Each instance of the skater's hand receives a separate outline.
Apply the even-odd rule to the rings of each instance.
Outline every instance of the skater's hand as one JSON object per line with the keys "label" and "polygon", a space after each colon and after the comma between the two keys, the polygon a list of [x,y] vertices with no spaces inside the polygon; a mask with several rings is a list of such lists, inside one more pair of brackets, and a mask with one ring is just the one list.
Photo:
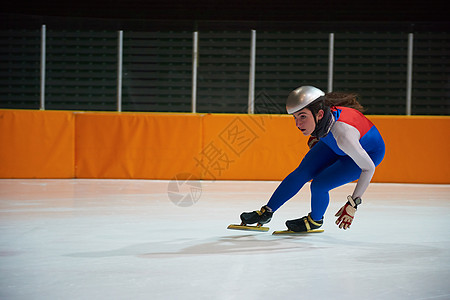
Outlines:
{"label": "skater's hand", "polygon": [[336,224],[342,229],[346,229],[349,228],[352,223],[356,210],[356,204],[354,208],[352,205],[354,202],[351,196],[348,196],[348,202],[337,212],[335,216],[339,218],[336,220]]}

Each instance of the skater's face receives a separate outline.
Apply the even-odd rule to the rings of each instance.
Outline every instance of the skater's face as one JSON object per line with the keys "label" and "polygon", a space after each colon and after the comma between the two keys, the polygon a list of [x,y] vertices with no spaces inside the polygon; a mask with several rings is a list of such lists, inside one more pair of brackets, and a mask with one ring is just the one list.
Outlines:
{"label": "skater's face", "polygon": [[[293,116],[294,116],[297,128],[299,128],[305,136],[309,136],[315,130],[316,124],[312,112],[307,108],[305,108],[293,114]],[[323,110],[319,110],[319,111],[316,116],[316,120],[317,122],[321,119],[322,119],[324,113]]]}

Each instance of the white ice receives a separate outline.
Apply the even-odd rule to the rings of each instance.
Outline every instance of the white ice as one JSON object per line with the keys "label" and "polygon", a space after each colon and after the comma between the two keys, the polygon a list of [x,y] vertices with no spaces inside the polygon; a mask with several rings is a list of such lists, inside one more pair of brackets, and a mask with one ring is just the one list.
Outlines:
{"label": "white ice", "polygon": [[450,185],[371,184],[356,215],[354,223],[348,231],[341,230],[334,224],[336,211],[344,204],[355,185],[350,184],[332,191],[330,206],[325,216],[324,233],[301,236],[272,236],[271,231],[285,229],[284,220],[301,217],[309,212],[309,186],[305,186],[296,197],[289,201],[275,213],[268,233],[226,230],[229,223],[239,223],[240,212],[258,209],[267,202],[279,182],[256,181],[220,181],[184,182],[140,180],[7,180],[0,180],[0,299],[97,299],[315,299],[450,299]]}

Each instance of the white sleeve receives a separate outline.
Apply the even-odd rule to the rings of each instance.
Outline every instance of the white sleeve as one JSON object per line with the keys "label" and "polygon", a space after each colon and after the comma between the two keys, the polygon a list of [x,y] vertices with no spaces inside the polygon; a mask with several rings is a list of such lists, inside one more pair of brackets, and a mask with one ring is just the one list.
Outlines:
{"label": "white sleeve", "polygon": [[362,147],[359,141],[360,137],[359,131],[354,127],[345,123],[337,121],[333,126],[331,130],[339,148],[350,157],[351,157],[356,164],[362,169],[362,171],[352,196],[354,198],[361,197],[367,188],[375,172],[375,166],[372,160],[366,151]]}

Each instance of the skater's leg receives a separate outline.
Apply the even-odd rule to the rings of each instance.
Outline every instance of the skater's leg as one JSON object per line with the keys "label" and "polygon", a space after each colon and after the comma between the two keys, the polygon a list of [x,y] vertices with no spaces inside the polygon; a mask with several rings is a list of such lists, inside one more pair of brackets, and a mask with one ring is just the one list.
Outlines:
{"label": "skater's leg", "polygon": [[[311,217],[316,221],[321,220],[329,204],[329,191],[335,188],[351,182],[357,180],[360,176],[362,170],[357,165],[349,156],[340,156],[338,160],[332,165],[325,169],[315,177],[311,184]],[[380,163],[384,155],[384,151],[380,151],[373,153],[368,154],[377,166]]]}
{"label": "skater's leg", "polygon": [[322,142],[319,142],[307,153],[298,167],[284,179],[275,191],[266,205],[272,209],[273,213],[287,201],[297,194],[304,184],[312,179],[323,170],[335,162],[338,157],[329,147]]}
{"label": "skater's leg", "polygon": [[310,187],[311,191],[311,218],[314,220],[319,220],[323,219],[324,214],[329,204],[329,191],[335,188],[358,179],[361,173],[361,170],[351,158],[347,156],[341,156],[338,161],[321,172],[312,182]]}

